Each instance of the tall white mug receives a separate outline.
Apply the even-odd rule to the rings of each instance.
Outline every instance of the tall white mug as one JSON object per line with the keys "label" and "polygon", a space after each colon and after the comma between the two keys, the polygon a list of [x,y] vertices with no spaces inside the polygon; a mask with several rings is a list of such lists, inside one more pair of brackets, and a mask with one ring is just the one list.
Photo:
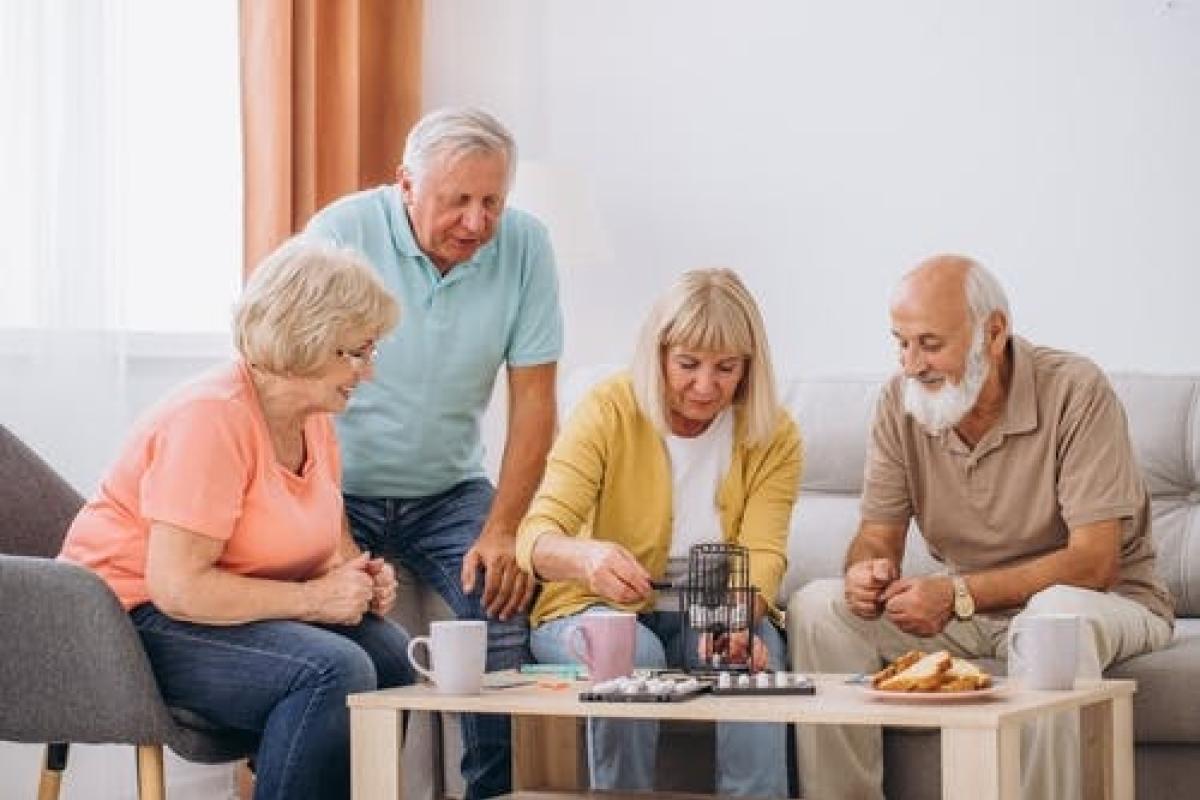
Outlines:
{"label": "tall white mug", "polygon": [[1079,654],[1079,638],[1081,631],[1081,617],[1071,614],[1040,614],[1020,617],[1009,632],[1009,674],[1024,688],[1043,690],[1061,690],[1074,688]]}
{"label": "tall white mug", "polygon": [[[419,636],[411,639],[407,648],[408,657],[414,668],[433,683],[437,692],[447,694],[480,694],[486,662],[487,640],[486,623],[482,621],[456,620],[430,623],[430,636]],[[430,662],[428,669],[422,665],[415,656],[418,645],[424,645],[429,652]]]}

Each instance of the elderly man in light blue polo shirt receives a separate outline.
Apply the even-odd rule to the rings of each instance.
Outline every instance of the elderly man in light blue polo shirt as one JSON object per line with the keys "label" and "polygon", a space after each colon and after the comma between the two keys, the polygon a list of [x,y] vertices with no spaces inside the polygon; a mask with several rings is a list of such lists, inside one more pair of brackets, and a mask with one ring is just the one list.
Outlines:
{"label": "elderly man in light blue polo shirt", "polygon": [[[362,252],[399,299],[403,310],[398,331],[371,349],[344,355],[362,369],[374,361],[375,379],[359,385],[338,424],[344,467],[344,495],[350,527],[359,547],[395,560],[440,593],[460,619],[488,619],[488,669],[517,667],[527,649],[526,609],[535,585],[515,564],[514,534],[541,477],[555,427],[555,369],[562,350],[562,325],[553,255],[545,228],[534,217],[504,205],[515,167],[516,150],[512,135],[492,116],[475,109],[446,109],[426,115],[409,133],[397,183],[342,198],[315,215],[306,233]],[[463,770],[468,800],[508,793],[511,788],[508,718],[479,714],[463,718]],[[484,476],[480,423],[500,366],[507,365],[509,406],[506,442],[497,487]]]}

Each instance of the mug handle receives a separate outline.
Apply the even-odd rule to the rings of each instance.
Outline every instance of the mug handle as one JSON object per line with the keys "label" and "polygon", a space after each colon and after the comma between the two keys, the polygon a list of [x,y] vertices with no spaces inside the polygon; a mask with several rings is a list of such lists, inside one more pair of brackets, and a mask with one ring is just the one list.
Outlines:
{"label": "mug handle", "polygon": [[436,680],[432,670],[421,665],[416,657],[415,650],[418,644],[424,644],[427,654],[431,653],[430,649],[431,645],[429,636],[419,636],[411,639],[408,644],[407,651],[407,655],[412,667],[430,681],[436,683]]}
{"label": "mug handle", "polygon": [[1009,648],[1008,670],[1010,678],[1022,678],[1027,666],[1026,654],[1021,652],[1018,646],[1018,642],[1024,634],[1028,634],[1028,628],[1017,625],[1010,627],[1008,644]]}
{"label": "mug handle", "polygon": [[1024,660],[1024,655],[1018,650],[1018,642],[1021,637],[1021,634],[1026,633],[1026,629],[1018,626],[1013,626],[1009,633],[1009,645],[1010,655],[1014,657],[1018,660]]}
{"label": "mug handle", "polygon": [[591,645],[585,629],[581,626],[576,626],[569,629],[567,640],[567,646],[572,655],[583,664],[591,669]]}

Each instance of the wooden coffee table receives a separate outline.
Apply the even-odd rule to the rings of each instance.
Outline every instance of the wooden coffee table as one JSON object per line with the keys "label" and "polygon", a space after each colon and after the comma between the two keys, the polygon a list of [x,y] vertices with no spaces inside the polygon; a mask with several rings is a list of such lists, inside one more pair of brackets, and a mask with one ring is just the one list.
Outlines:
{"label": "wooden coffee table", "polygon": [[578,747],[576,718],[589,717],[922,727],[941,729],[943,797],[977,800],[1016,800],[1020,790],[1020,725],[1048,713],[1079,709],[1081,721],[1081,758],[1085,797],[1130,800],[1134,797],[1132,712],[1133,680],[1106,680],[1090,682],[1070,691],[1032,691],[1009,688],[988,699],[974,702],[904,703],[876,699],[841,675],[814,675],[818,693],[812,696],[758,697],[700,697],[679,703],[583,703],[576,696],[587,683],[571,683],[560,689],[542,687],[522,674],[498,673],[489,676],[489,683],[507,684],[507,688],[487,688],[476,696],[442,695],[423,685],[351,695],[352,793],[355,800],[392,800],[401,797],[400,757],[403,711],[500,713],[514,716],[515,759],[546,764],[545,745],[556,753],[546,769],[515,769],[514,789],[552,789],[560,792],[583,791],[582,778],[575,769]]}

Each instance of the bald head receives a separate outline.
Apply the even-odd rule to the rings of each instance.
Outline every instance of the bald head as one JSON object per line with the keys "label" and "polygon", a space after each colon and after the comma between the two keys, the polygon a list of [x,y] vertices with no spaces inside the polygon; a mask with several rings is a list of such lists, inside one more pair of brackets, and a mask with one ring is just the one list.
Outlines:
{"label": "bald head", "polygon": [[967,277],[976,266],[975,262],[965,257],[956,255],[938,255],[923,261],[903,277],[894,291],[891,303],[893,314],[912,315],[935,318],[939,328],[955,328],[968,322],[970,315],[967,294]]}
{"label": "bald head", "polygon": [[978,328],[998,313],[1007,329],[1011,330],[1011,312],[1004,290],[994,275],[973,259],[958,254],[940,254],[924,260],[902,278],[893,292],[891,306],[893,312],[927,314],[934,313],[942,324],[952,325],[965,320],[972,329]]}
{"label": "bald head", "polygon": [[905,406],[932,431],[953,424],[972,409],[989,382],[993,383],[990,399],[1003,392],[1002,377],[1009,333],[1009,308],[1001,286],[989,272],[972,259],[958,255],[943,254],[924,260],[901,279],[892,296],[890,314],[901,366],[907,378]]}

